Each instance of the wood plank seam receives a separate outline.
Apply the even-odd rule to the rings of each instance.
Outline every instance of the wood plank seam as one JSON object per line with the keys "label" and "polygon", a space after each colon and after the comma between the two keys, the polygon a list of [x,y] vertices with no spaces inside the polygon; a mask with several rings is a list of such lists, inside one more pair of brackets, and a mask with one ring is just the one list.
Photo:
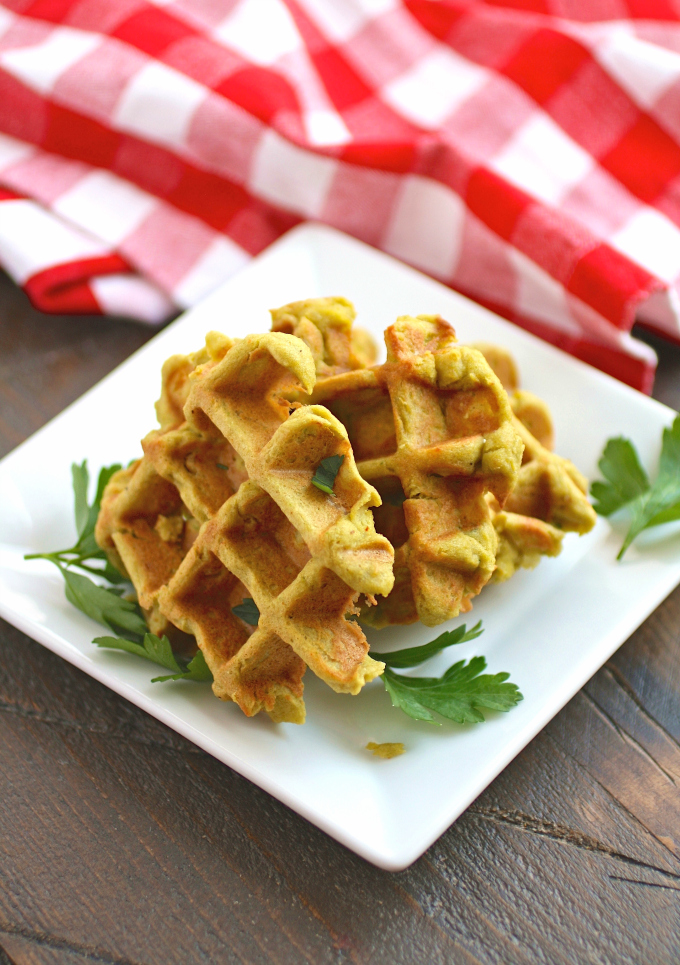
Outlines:
{"label": "wood plank seam", "polygon": [[651,882],[623,877],[610,875],[608,877],[612,880],[628,883],[640,886],[650,887],[673,891],[680,891],[680,887],[655,882]]}
{"label": "wood plank seam", "polygon": [[565,844],[595,853],[600,853],[619,861],[656,872],[672,879],[680,881],[680,875],[641,861],[613,849],[583,832],[532,816],[516,810],[483,807],[471,804],[468,813],[477,815],[481,818],[514,827],[524,832],[548,837],[561,844]]}
{"label": "wood plank seam", "polygon": [[[13,925],[8,922],[0,921],[0,934],[10,935],[20,937],[30,942],[58,951],[66,951],[83,957],[88,961],[103,965],[143,965],[145,964],[125,957],[119,957],[100,948],[75,942],[41,931],[35,931],[19,925]],[[0,965],[3,965],[1,958]]]}
{"label": "wood plank seam", "polygon": [[[580,770],[586,773],[608,798],[616,804],[616,806],[624,810],[633,823],[642,829],[646,835],[650,835],[666,851],[672,856],[674,862],[677,862],[678,858],[675,852],[669,847],[668,843],[657,836],[642,820],[639,816],[634,813],[588,768],[577,759],[577,757],[570,753],[557,741],[555,741],[565,755],[569,757],[575,766]],[[586,691],[580,691],[579,696],[583,695]],[[553,741],[556,739],[549,736],[549,740]]]}
{"label": "wood plank seam", "polygon": [[607,712],[588,691],[586,687],[582,692],[584,699],[592,705],[596,713],[630,746],[643,757],[671,784],[676,787],[677,783],[673,777],[643,746],[607,713]]}
{"label": "wood plank seam", "polygon": [[621,672],[614,664],[608,661],[600,671],[609,675],[615,684],[621,688],[629,699],[633,702],[644,717],[661,730],[666,737],[680,750],[680,742],[665,728],[663,724],[654,717],[644,705],[637,694]]}

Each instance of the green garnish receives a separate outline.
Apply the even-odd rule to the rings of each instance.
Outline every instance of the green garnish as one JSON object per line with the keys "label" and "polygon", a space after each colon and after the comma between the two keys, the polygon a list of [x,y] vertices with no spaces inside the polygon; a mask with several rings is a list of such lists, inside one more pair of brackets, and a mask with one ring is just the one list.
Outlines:
{"label": "green garnish", "polygon": [[131,635],[133,639],[144,635],[148,629],[138,604],[121,597],[116,589],[107,589],[96,584],[89,578],[59,566],[65,581],[65,595],[69,602],[95,621],[127,638]]}
{"label": "green garnish", "polygon": [[125,579],[107,560],[105,552],[95,543],[94,531],[105,486],[113,474],[121,468],[120,464],[102,468],[98,477],[95,497],[92,504],[88,503],[89,474],[86,460],[80,465],[73,463],[71,468],[74,493],[74,513],[78,538],[74,546],[68,549],[39,554],[26,554],[25,559],[46,559],[58,567],[65,581],[65,596],[70,603],[91,618],[114,632],[133,639],[141,638],[148,629],[138,604],[123,598],[120,587],[106,588],[95,583],[88,577],[73,571],[71,567],[105,578],[109,583],[116,584],[124,583]]}
{"label": "green garnish", "polygon": [[173,671],[172,675],[153,679],[158,680],[176,679],[213,680],[200,650],[187,664],[176,657],[166,636],[161,638],[149,632],[141,609],[137,603],[122,597],[123,589],[119,586],[107,587],[99,585],[88,577],[73,571],[73,567],[103,578],[114,584],[126,583],[126,579],[108,562],[105,552],[99,548],[94,539],[94,531],[104,490],[113,473],[122,467],[118,464],[100,470],[94,502],[88,505],[89,474],[86,459],[81,465],[73,464],[71,468],[74,493],[74,510],[78,540],[71,549],[39,554],[26,554],[25,559],[47,559],[58,567],[65,581],[65,594],[68,601],[82,612],[118,635],[97,637],[92,642],[101,647],[120,650],[142,657]]}
{"label": "green garnish", "polygon": [[202,651],[198,650],[194,657],[188,663],[185,670],[177,673],[152,678],[151,682],[161,682],[169,680],[177,680],[181,679],[192,680],[199,682],[212,682],[213,676],[207,665]]}
{"label": "green garnish", "polygon": [[165,635],[161,638],[147,631],[141,644],[124,638],[105,636],[95,638],[92,642],[100,647],[120,650],[137,655],[178,673],[182,674],[183,670],[172,651],[169,639]]}
{"label": "green garnish", "polygon": [[481,621],[469,631],[463,626],[447,632],[425,645],[385,654],[371,651],[371,656],[388,664],[381,678],[393,704],[414,719],[438,724],[432,711],[457,723],[477,723],[485,720],[483,710],[508,711],[524,698],[515,684],[507,682],[509,673],[483,674],[487,666],[484,657],[473,657],[466,663],[465,659],[453,665],[440,678],[410,677],[395,673],[393,667],[413,667],[435,655],[447,647],[477,638],[482,632]]}
{"label": "green garnish", "polygon": [[468,631],[465,624],[451,631],[446,631],[434,640],[424,645],[386,653],[378,653],[371,650],[371,656],[385,663],[388,667],[397,668],[408,668],[419,665],[448,647],[470,641],[480,636],[483,632],[481,619],[475,626]]}
{"label": "green garnish", "polygon": [[482,710],[510,711],[523,697],[515,684],[505,682],[509,677],[509,673],[481,674],[486,667],[486,660],[482,656],[471,658],[469,662],[463,660],[453,665],[439,678],[404,677],[386,668],[382,678],[394,705],[414,719],[437,723],[430,710],[457,723],[477,723],[485,720]]}
{"label": "green garnish", "polygon": [[259,621],[260,612],[256,604],[252,598],[244,598],[242,603],[232,608],[232,613],[251,626],[257,626]]}
{"label": "green garnish", "polygon": [[[72,464],[71,468],[74,493],[74,507],[76,527],[78,538],[74,546],[70,548],[49,553],[27,554],[24,559],[45,559],[55,564],[61,569],[72,566],[95,575],[103,576],[111,583],[121,583],[126,581],[108,561],[105,553],[95,542],[94,531],[104,490],[111,476],[122,467],[118,464],[102,468],[98,478],[95,497],[92,504],[88,504],[89,473],[86,460],[81,464]],[[88,564],[101,561],[104,566],[93,566]]]}
{"label": "green garnish", "polygon": [[137,655],[173,671],[172,674],[152,678],[151,682],[161,682],[169,680],[187,679],[198,681],[212,681],[213,677],[205,661],[202,651],[198,650],[195,656],[187,663],[181,662],[172,651],[169,639],[165,635],[161,638],[147,631],[141,644],[119,637],[96,637],[92,642],[101,647],[120,650]]}
{"label": "green garnish", "polygon": [[321,461],[312,480],[312,485],[329,494],[334,494],[333,488],[336,477],[345,457],[344,455],[334,455],[325,458]]}
{"label": "green garnish", "polygon": [[652,485],[640,462],[637,451],[630,440],[620,437],[608,440],[598,465],[607,482],[596,481],[591,484],[591,494],[597,502],[593,505],[597,513],[607,517],[625,507],[630,517],[630,527],[616,559],[621,560],[631,543],[643,530],[680,519],[680,414],[669,428],[664,428],[662,438],[662,448],[656,481]]}

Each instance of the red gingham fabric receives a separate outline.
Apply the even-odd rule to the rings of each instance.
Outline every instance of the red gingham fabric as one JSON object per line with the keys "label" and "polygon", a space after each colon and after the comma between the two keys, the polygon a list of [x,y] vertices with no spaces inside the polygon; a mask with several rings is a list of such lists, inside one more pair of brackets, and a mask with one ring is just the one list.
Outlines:
{"label": "red gingham fabric", "polygon": [[0,0],[0,263],[43,311],[123,313],[157,324],[179,307],[191,306],[294,224],[311,218],[339,228],[414,265],[562,348],[644,391],[651,391],[655,353],[629,334],[635,320],[680,343],[680,0],[152,0]]}

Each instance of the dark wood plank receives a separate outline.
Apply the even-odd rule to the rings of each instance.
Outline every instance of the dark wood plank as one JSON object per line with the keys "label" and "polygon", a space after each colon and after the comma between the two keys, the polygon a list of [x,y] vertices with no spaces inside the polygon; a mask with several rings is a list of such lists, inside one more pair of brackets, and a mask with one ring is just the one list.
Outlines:
{"label": "dark wood plank", "polygon": [[680,379],[677,375],[680,371],[680,345],[674,345],[651,334],[636,325],[632,334],[646,342],[656,351],[659,359],[653,394],[655,398],[676,410],[680,410]]}
{"label": "dark wood plank", "polygon": [[[663,604],[586,687],[419,861],[399,875],[376,870],[233,772],[6,624],[0,625],[0,945],[13,965],[244,963],[475,963],[675,963],[680,922],[680,646],[680,589]],[[150,331],[121,320],[45,318],[30,308],[22,294],[0,280],[0,452],[8,451],[145,341]],[[680,400],[680,350],[664,348],[658,395],[676,406]]]}
{"label": "dark wood plank", "polygon": [[128,320],[85,316],[47,316],[33,309],[24,293],[13,284],[7,276],[0,272],[0,458],[16,446],[107,374],[155,334],[157,330]]}
{"label": "dark wood plank", "polygon": [[[183,962],[199,951],[211,961],[332,961],[336,946],[351,949],[355,961],[507,960],[510,940],[519,942],[511,961],[572,961],[608,951],[598,925],[603,907],[609,910],[611,962],[617,949],[638,948],[632,961],[669,961],[672,936],[662,925],[678,895],[668,889],[680,886],[680,866],[665,847],[559,746],[565,715],[580,715],[574,701],[414,868],[395,876],[370,867],[256,788],[32,642],[23,643],[30,665],[23,679],[10,668],[20,633],[8,628],[8,651],[1,653],[3,710],[0,714],[0,758],[8,787],[12,771],[21,774],[21,786],[12,794],[0,834],[6,844],[2,871],[12,882],[12,906],[30,913],[10,921],[3,906],[0,924],[86,947],[95,925],[99,943],[113,959]],[[638,911],[656,916],[658,927],[641,948]],[[173,920],[191,920],[190,945],[177,940]],[[130,717],[148,721],[150,733],[130,731]],[[143,919],[128,916],[141,894],[145,896]],[[654,883],[641,896],[624,878]],[[31,871],[41,867],[39,902],[31,884]],[[245,940],[254,927],[268,954]],[[238,951],[238,958],[218,957],[225,948]],[[168,929],[173,933],[172,950],[162,943]],[[66,895],[58,885],[66,877],[72,881]],[[279,928],[293,939],[292,948],[283,943]],[[73,708],[74,686],[78,686],[79,707]]]}
{"label": "dark wood plank", "polygon": [[85,946],[75,947],[66,940],[54,935],[23,929],[10,933],[4,933],[3,938],[5,945],[5,957],[0,956],[0,965],[64,965],[86,965],[93,962],[103,965],[140,965],[129,960],[111,958],[106,951],[95,946]]}

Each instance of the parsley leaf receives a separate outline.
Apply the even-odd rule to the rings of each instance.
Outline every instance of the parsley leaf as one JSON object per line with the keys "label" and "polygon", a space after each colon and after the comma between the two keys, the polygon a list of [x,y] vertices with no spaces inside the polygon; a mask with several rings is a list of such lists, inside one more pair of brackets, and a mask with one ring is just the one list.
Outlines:
{"label": "parsley leaf", "polygon": [[87,577],[60,566],[65,582],[65,594],[68,601],[77,608],[97,622],[116,632],[125,632],[138,636],[143,636],[147,630],[146,624],[138,605],[121,597],[116,591],[99,586]]}
{"label": "parsley leaf", "polygon": [[334,455],[325,458],[321,461],[312,480],[312,485],[329,494],[334,494],[333,488],[337,474],[344,460],[345,455]]}
{"label": "parsley leaf", "polygon": [[165,634],[161,639],[152,633],[146,632],[141,644],[123,638],[106,636],[95,638],[92,642],[98,646],[104,648],[116,649],[131,653],[149,660],[173,671],[182,672],[182,668],[173,654],[169,640]]}
{"label": "parsley leaf", "polygon": [[620,437],[608,440],[598,465],[607,482],[596,481],[591,484],[591,495],[598,501],[594,507],[601,516],[609,516],[620,508],[646,491],[650,485],[646,474],[639,461],[638,455],[630,440]]}
{"label": "parsley leaf", "polygon": [[422,646],[385,653],[378,652],[371,650],[370,655],[376,659],[385,663],[388,667],[397,668],[409,668],[417,665],[436,655],[449,646],[464,643],[479,637],[483,632],[481,620],[468,632],[465,624],[451,631],[446,631],[434,640]]}
{"label": "parsley leaf", "polygon": [[174,654],[167,636],[159,637],[147,631],[141,644],[124,638],[105,636],[95,638],[92,642],[100,647],[120,650],[137,655],[171,670],[172,674],[152,678],[151,682],[160,682],[170,680],[186,679],[198,681],[212,681],[213,677],[205,661],[202,651],[198,650],[195,656],[185,665]]}
{"label": "parsley leaf", "polygon": [[475,723],[485,721],[483,710],[508,711],[524,698],[514,683],[506,683],[509,677],[508,673],[482,674],[487,665],[485,659],[480,656],[460,661],[448,669],[441,678],[408,677],[397,674],[388,667],[382,677],[393,704],[414,719],[438,724],[431,711],[458,723]]}
{"label": "parsley leaf", "polygon": [[597,501],[594,508],[600,515],[608,516],[625,507],[630,514],[630,527],[616,559],[621,559],[634,539],[645,529],[680,519],[680,415],[677,415],[671,428],[665,428],[662,437],[662,449],[656,481],[652,485],[639,461],[638,455],[631,441],[619,437],[608,441],[598,465],[607,482],[596,481],[591,484],[591,493]]}
{"label": "parsley leaf", "polygon": [[75,463],[71,465],[72,478],[72,482],[74,493],[74,507],[76,527],[79,538],[85,529],[87,523],[89,506],[87,500],[87,495],[89,483],[89,473],[87,467],[87,459],[80,466]]}
{"label": "parsley leaf", "polygon": [[246,623],[252,626],[257,626],[259,621],[260,613],[255,601],[251,598],[244,598],[242,603],[232,608],[232,613]]}
{"label": "parsley leaf", "polygon": [[503,673],[492,675],[481,673],[487,667],[484,657],[472,657],[469,662],[463,660],[453,665],[440,678],[410,677],[395,673],[393,668],[413,667],[436,655],[448,647],[475,639],[484,632],[480,620],[470,631],[463,625],[451,631],[446,631],[428,644],[386,654],[370,651],[371,656],[388,664],[381,678],[394,706],[398,707],[414,719],[438,724],[431,711],[458,723],[475,723],[485,720],[482,710],[508,711],[523,699],[516,685],[508,682],[509,674]]}
{"label": "parsley leaf", "polygon": [[203,654],[200,648],[196,654],[187,665],[186,669],[178,673],[152,678],[151,682],[163,682],[169,680],[177,680],[182,679],[193,680],[199,682],[211,682],[213,679],[213,675],[208,667]]}
{"label": "parsley leaf", "polygon": [[108,561],[105,552],[99,548],[93,536],[104,490],[111,476],[122,467],[118,464],[102,468],[99,474],[94,501],[88,505],[89,473],[86,460],[80,465],[73,463],[71,468],[74,497],[74,509],[76,529],[78,536],[77,542],[70,548],[49,553],[27,554],[24,558],[28,560],[42,558],[54,563],[61,569],[72,566],[89,573],[105,576],[110,583],[120,583],[126,580]]}

